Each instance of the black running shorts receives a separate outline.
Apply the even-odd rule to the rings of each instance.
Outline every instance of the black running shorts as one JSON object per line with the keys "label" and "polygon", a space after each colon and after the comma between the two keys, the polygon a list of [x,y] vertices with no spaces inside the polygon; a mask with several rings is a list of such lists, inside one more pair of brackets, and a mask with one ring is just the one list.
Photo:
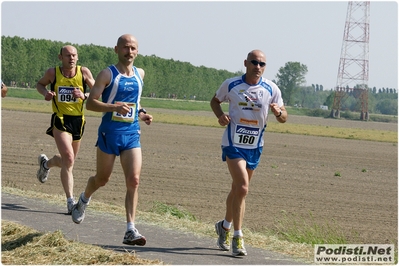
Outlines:
{"label": "black running shorts", "polygon": [[60,117],[55,113],[53,113],[51,120],[51,124],[49,128],[47,129],[46,134],[47,134],[54,137],[53,134],[53,130],[54,126],[57,129],[61,131],[66,132],[72,135],[74,141],[82,140],[80,139],[82,138],[84,131],[85,123],[86,123],[83,117],[84,116],[76,116],[64,115]]}

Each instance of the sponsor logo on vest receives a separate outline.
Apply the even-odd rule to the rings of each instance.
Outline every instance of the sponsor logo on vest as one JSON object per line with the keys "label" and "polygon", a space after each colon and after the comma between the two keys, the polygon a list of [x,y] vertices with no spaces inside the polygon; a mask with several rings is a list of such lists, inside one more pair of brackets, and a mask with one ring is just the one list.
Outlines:
{"label": "sponsor logo on vest", "polygon": [[243,118],[240,118],[240,123],[252,125],[258,125],[258,121],[256,120],[251,120]]}
{"label": "sponsor logo on vest", "polygon": [[73,87],[69,88],[63,87],[61,88],[59,88],[59,93],[62,94],[67,94],[71,93],[74,89]]}
{"label": "sponsor logo on vest", "polygon": [[238,126],[236,132],[239,133],[249,135],[258,136],[259,134],[259,129],[255,128],[248,127]]}

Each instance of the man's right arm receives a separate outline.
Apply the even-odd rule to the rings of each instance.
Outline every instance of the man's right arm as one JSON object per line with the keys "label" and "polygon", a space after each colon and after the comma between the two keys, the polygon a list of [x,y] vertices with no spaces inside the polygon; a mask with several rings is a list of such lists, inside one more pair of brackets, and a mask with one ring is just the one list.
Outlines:
{"label": "man's right arm", "polygon": [[39,93],[42,94],[47,101],[51,100],[54,95],[54,93],[50,91],[50,93],[47,89],[46,86],[52,83],[55,77],[55,69],[53,68],[51,68],[47,70],[44,75],[37,83],[36,88]]}
{"label": "man's right arm", "polygon": [[229,115],[224,113],[221,106],[221,103],[217,97],[216,99],[216,94],[212,99],[210,103],[212,109],[214,113],[218,119],[218,123],[222,126],[225,126],[229,124],[230,122],[230,117]]}
{"label": "man's right arm", "polygon": [[216,116],[218,118],[224,114],[224,113],[221,107],[221,102],[216,98],[216,94],[212,99],[210,103],[211,108]]}
{"label": "man's right arm", "polygon": [[130,111],[130,107],[126,104],[120,105],[108,103],[105,103],[99,100],[105,88],[111,80],[111,72],[107,69],[103,69],[98,75],[95,80],[93,87],[91,89],[90,94],[87,100],[86,105],[86,109],[89,110],[99,112],[113,112],[115,111],[123,115],[125,115]]}

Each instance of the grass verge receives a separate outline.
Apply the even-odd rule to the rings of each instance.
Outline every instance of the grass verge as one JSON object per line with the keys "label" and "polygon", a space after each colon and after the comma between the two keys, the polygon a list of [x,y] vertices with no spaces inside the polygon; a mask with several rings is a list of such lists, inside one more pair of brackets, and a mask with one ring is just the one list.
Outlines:
{"label": "grass verge", "polygon": [[[291,242],[313,244],[311,245],[320,244],[347,244],[347,237],[340,228],[335,222],[334,220],[326,220],[324,224],[319,224],[315,222],[311,212],[308,217],[301,217],[295,214],[289,214],[282,210],[282,217],[275,222],[275,229],[272,231],[281,238],[285,239]],[[355,232],[351,233],[356,236],[358,234]],[[357,239],[354,237],[350,239]]]}

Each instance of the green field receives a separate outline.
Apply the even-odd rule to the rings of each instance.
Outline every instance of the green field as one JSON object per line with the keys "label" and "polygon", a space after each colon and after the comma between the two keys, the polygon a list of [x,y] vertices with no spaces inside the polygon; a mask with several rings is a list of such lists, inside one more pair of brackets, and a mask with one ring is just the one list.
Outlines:
{"label": "green field", "polygon": [[[210,111],[210,103],[206,101],[184,100],[174,100],[158,98],[147,98],[143,97],[141,100],[142,105],[148,108],[157,108],[178,110],[193,111]],[[27,89],[23,88],[9,88],[7,95],[7,97],[26,99],[32,99],[43,100],[43,96],[38,93],[34,88]],[[287,108],[290,114],[297,115],[305,115],[305,109],[292,108]],[[222,105],[224,111],[227,111],[227,103]]]}
{"label": "green field", "polygon": [[[198,126],[219,127],[218,123],[214,116],[210,115],[199,115],[198,111],[211,112],[210,103],[205,101],[181,100],[174,100],[154,98],[142,98],[141,104],[149,109],[155,109],[151,113],[156,119],[157,122]],[[380,130],[371,130],[356,128],[349,129],[336,127],[316,125],[305,125],[285,123],[283,125],[277,122],[269,121],[267,131],[270,132],[306,135],[351,139],[397,143],[398,139],[397,132]],[[51,113],[50,103],[43,100],[43,97],[34,89],[13,89],[9,90],[7,97],[2,99],[2,109],[27,111],[30,112],[40,112]],[[304,115],[305,109],[293,108],[287,107],[287,110],[290,115]],[[100,113],[89,111],[85,111],[86,116],[92,116],[101,117]],[[223,111],[227,112],[228,108],[228,104],[222,104]],[[179,110],[182,112],[167,112],[162,110]]]}

